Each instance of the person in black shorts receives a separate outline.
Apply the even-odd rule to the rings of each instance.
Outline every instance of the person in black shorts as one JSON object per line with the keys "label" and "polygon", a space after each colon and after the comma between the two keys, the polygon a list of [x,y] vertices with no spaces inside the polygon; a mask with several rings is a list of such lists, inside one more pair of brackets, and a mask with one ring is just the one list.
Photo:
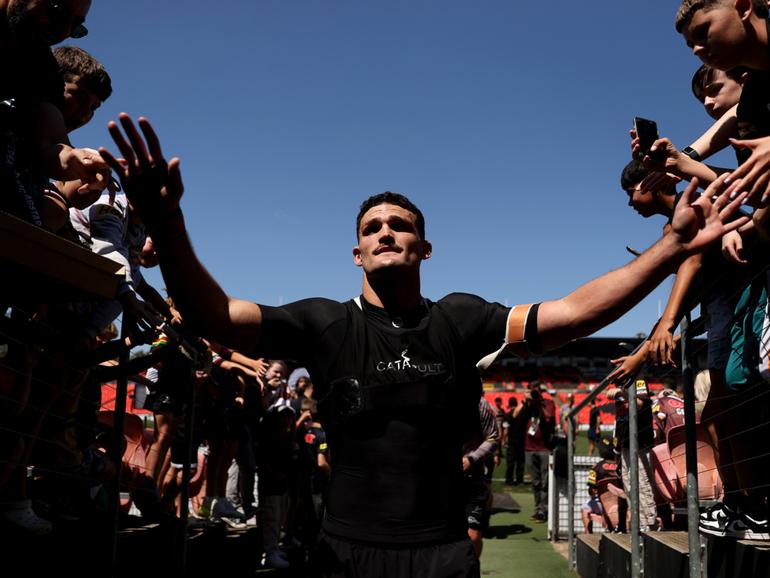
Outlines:
{"label": "person in black shorts", "polygon": [[117,174],[155,242],[165,281],[187,323],[212,341],[263,357],[293,359],[310,370],[334,465],[329,486],[327,508],[313,568],[325,577],[368,576],[479,577],[479,564],[468,536],[462,489],[462,444],[479,424],[478,402],[481,391],[477,372],[505,353],[530,354],[553,348],[594,331],[618,318],[661,282],[680,261],[746,221],[740,219],[727,226],[722,222],[738,208],[742,195],[732,202],[720,195],[712,204],[711,197],[721,191],[721,180],[696,201],[691,187],[678,206],[671,233],[629,264],[588,283],[562,299],[510,308],[468,294],[454,293],[435,301],[421,296],[420,265],[433,254],[421,211],[404,196],[388,192],[371,197],[362,204],[357,219],[353,261],[362,271],[362,295],[343,303],[315,297],[275,308],[229,297],[200,263],[187,236],[180,201],[183,189],[178,158],[165,163],[157,137],[146,119],[138,120],[144,137],[126,114],[108,127],[126,163],[102,148],[101,153]]}

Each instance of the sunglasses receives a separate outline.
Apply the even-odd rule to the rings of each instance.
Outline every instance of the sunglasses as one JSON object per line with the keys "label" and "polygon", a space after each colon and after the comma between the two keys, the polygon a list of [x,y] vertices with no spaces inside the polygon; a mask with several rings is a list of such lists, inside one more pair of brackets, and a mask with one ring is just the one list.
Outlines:
{"label": "sunglasses", "polygon": [[[73,14],[70,8],[62,2],[58,0],[48,0],[48,4],[50,11],[51,18],[58,24],[69,24],[72,20]],[[72,27],[69,37],[76,39],[83,38],[88,34],[88,30],[84,25],[84,19],[80,19],[80,22],[76,21]]]}

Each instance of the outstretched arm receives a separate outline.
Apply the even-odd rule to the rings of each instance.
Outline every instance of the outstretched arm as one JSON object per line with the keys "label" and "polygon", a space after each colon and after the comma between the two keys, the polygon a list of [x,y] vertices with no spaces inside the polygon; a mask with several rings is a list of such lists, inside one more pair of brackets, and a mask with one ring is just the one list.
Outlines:
{"label": "outstretched arm", "polygon": [[164,279],[177,308],[181,311],[187,324],[205,337],[234,348],[249,350],[255,346],[260,335],[261,311],[257,304],[229,297],[205,268],[195,254],[187,234],[183,215],[179,204],[183,191],[179,159],[175,158],[166,164],[159,141],[147,118],[139,118],[138,124],[142,132],[141,136],[128,114],[123,113],[118,117],[123,130],[114,122],[109,122],[108,129],[123,158],[119,160],[103,147],[99,153],[120,177],[123,188],[143,221],[155,243]]}
{"label": "outstretched arm", "polygon": [[684,302],[702,266],[702,254],[696,254],[689,257],[679,266],[674,284],[671,291],[666,307],[649,340],[649,354],[654,365],[663,364],[676,365],[673,355],[674,349],[674,336]]}
{"label": "outstretched arm", "polygon": [[[730,203],[729,198],[732,192],[739,189],[740,181],[725,188],[724,182],[727,175],[722,175],[696,200],[695,191],[698,185],[695,178],[686,189],[674,213],[671,231],[636,259],[623,267],[590,281],[560,300],[543,302],[538,309],[537,328],[541,343],[547,349],[556,348],[576,338],[588,335],[614,321],[632,308],[690,255],[697,253],[729,231],[746,223],[749,217],[742,217],[728,222],[728,218],[737,211],[746,194],[739,195]],[[718,194],[713,203],[710,198]]]}

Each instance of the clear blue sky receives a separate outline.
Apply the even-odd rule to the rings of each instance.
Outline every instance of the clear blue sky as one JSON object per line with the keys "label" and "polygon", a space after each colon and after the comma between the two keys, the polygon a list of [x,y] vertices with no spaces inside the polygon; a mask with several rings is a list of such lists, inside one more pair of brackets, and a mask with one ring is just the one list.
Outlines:
{"label": "clear blue sky", "polygon": [[[562,296],[584,282],[631,259],[624,246],[645,249],[660,235],[663,218],[643,220],[629,207],[619,184],[619,171],[630,158],[628,130],[635,115],[656,119],[661,133],[683,147],[708,127],[709,119],[690,91],[690,78],[699,64],[672,26],[677,2],[602,0],[581,3],[492,0],[224,0],[218,3],[175,0],[93,1],[87,38],[74,42],[98,57],[112,74],[114,92],[89,125],[71,135],[76,146],[112,146],[104,125],[121,111],[149,117],[159,132],[167,156],[180,156],[187,190],[183,204],[194,245],[202,260],[230,294],[270,305],[312,296],[346,299],[360,292],[360,273],[351,260],[357,205],[370,194],[390,189],[408,194],[424,211],[435,255],[423,265],[423,295],[435,299],[451,291],[466,291],[510,305]],[[649,299],[598,335],[626,336],[649,331],[672,284],[668,279]],[[153,271],[147,278],[160,289],[162,278]]]}

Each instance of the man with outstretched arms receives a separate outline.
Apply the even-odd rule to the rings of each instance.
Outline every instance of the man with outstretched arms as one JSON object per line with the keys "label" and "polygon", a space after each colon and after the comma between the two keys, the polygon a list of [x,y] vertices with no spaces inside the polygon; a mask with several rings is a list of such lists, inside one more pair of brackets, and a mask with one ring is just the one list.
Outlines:
{"label": "man with outstretched arms", "polygon": [[[108,128],[125,160],[123,164],[103,148],[102,155],[117,173],[155,241],[165,281],[188,324],[212,340],[266,357],[290,357],[310,370],[335,462],[316,566],[323,576],[451,576],[479,576],[479,565],[467,536],[462,496],[462,443],[478,423],[479,367],[486,367],[504,350],[520,354],[536,353],[588,334],[618,318],[665,278],[681,261],[747,219],[722,224],[737,208],[743,196],[730,203],[724,194],[711,203],[709,194],[696,199],[691,185],[678,206],[671,231],[635,261],[586,284],[560,300],[508,308],[468,294],[451,294],[433,303],[420,293],[420,264],[432,255],[422,213],[404,196],[387,192],[364,201],[358,216],[353,261],[363,271],[362,295],[345,303],[324,299],[310,299],[275,308],[229,297],[196,258],[187,235],[179,203],[183,189],[178,158],[165,163],[158,140],[147,119],[138,119],[143,137],[126,114]],[[721,177],[708,192],[713,194],[725,188]]]}

